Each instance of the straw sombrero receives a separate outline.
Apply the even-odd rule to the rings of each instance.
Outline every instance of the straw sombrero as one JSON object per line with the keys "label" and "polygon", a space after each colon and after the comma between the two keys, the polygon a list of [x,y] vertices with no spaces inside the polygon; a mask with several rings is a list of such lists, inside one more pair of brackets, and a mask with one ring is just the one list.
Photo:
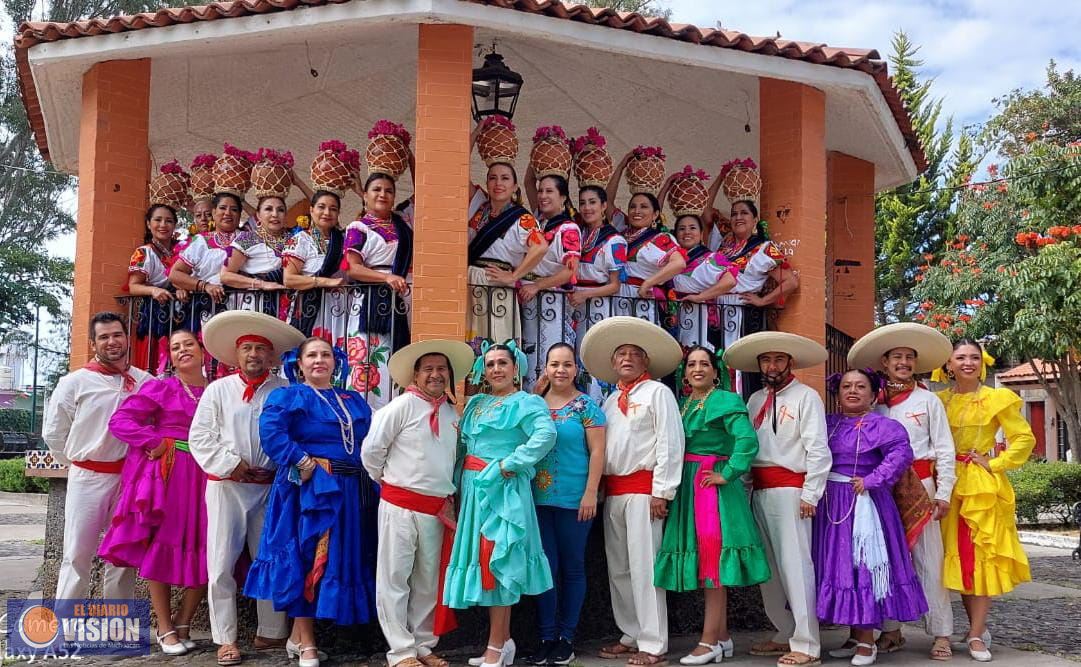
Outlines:
{"label": "straw sombrero", "polygon": [[250,335],[261,336],[270,341],[276,358],[303,342],[305,338],[304,334],[288,324],[266,314],[250,311],[237,310],[223,312],[211,317],[203,327],[203,340],[207,351],[220,362],[230,366],[237,366],[236,342],[241,336]]}
{"label": "straw sombrero", "polygon": [[918,357],[913,372],[920,374],[929,372],[943,365],[950,356],[952,349],[949,339],[938,331],[926,325],[915,323],[896,323],[877,328],[855,342],[848,353],[847,361],[850,368],[871,368],[875,370],[881,370],[881,357],[893,349],[901,347],[910,348],[916,351]]}
{"label": "straw sombrero", "polygon": [[388,363],[390,374],[394,382],[401,387],[406,387],[413,383],[415,363],[422,357],[428,354],[442,354],[449,358],[455,381],[461,381],[469,373],[474,361],[475,356],[471,347],[462,341],[439,339],[432,339],[411,344],[399,350],[392,355]]}
{"label": "straw sombrero", "polygon": [[644,350],[649,358],[648,371],[653,378],[663,377],[675,370],[682,358],[682,351],[679,343],[661,328],[641,318],[626,316],[617,316],[606,319],[591,327],[582,340],[581,351],[582,363],[593,377],[608,383],[617,383],[618,377],[612,366],[612,356],[617,348],[623,345],[632,344]]}
{"label": "straw sombrero", "polygon": [[825,362],[828,356],[826,349],[818,343],[808,338],[792,333],[773,331],[764,331],[750,334],[739,339],[726,350],[723,357],[726,364],[730,367],[743,372],[759,372],[758,357],[764,353],[779,352],[788,354],[793,358],[792,368],[796,369],[814,366]]}

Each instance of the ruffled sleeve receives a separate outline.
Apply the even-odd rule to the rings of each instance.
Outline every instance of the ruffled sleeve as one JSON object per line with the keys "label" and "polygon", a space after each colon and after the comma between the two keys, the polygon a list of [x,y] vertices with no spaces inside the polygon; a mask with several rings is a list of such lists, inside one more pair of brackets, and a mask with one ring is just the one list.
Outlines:
{"label": "ruffled sleeve", "polygon": [[913,452],[909,443],[908,433],[902,425],[894,420],[881,415],[874,415],[878,417],[872,422],[872,435],[876,440],[877,448],[884,458],[872,472],[864,477],[864,488],[872,489],[884,486],[892,488],[912,463]]}
{"label": "ruffled sleeve", "polygon": [[722,476],[729,482],[748,472],[758,452],[759,446],[757,436],[749,418],[746,407],[741,398],[733,392],[725,391],[715,391],[707,401],[705,408],[706,420],[710,425],[719,426],[729,434],[733,442],[732,452],[721,471]]}
{"label": "ruffled sleeve", "polygon": [[344,247],[346,252],[358,253],[362,261],[365,261],[365,249],[367,242],[368,230],[362,221],[355,221],[347,227],[345,234]]}
{"label": "ruffled sleeve", "polygon": [[205,237],[201,235],[196,235],[184,248],[177,259],[188,265],[189,267],[194,268],[198,266],[208,248]]}
{"label": "ruffled sleeve", "polygon": [[163,406],[168,402],[170,393],[168,385],[172,380],[151,379],[143,384],[137,392],[125,399],[109,419],[109,430],[116,438],[132,447],[142,449],[152,449],[160,445],[162,439],[157,421]]}
{"label": "ruffled sleeve", "polygon": [[623,270],[627,260],[627,245],[626,241],[622,236],[614,235],[606,241],[604,253],[608,273]]}
{"label": "ruffled sleeve", "polygon": [[292,438],[293,427],[301,428],[308,418],[305,408],[305,402],[303,394],[306,390],[301,384],[276,389],[267,398],[260,417],[259,429],[261,446],[268,457],[280,466],[294,466],[304,457],[305,453]]}
{"label": "ruffled sleeve", "polygon": [[518,426],[528,438],[509,455],[503,459],[502,466],[504,470],[533,477],[533,467],[555,446],[556,434],[555,426],[546,403],[541,396],[522,393],[520,398],[509,410],[517,413]]}
{"label": "ruffled sleeve", "polygon": [[1030,425],[1023,416],[1021,410],[1023,400],[1011,390],[1006,388],[990,389],[990,400],[991,410],[1007,441],[1007,449],[988,461],[992,472],[999,473],[1018,468],[1027,461],[1035,445],[1035,439]]}
{"label": "ruffled sleeve", "polygon": [[560,260],[562,264],[573,271],[576,271],[581,257],[581,251],[582,247],[580,230],[577,224],[571,223],[561,225],[559,233],[562,249],[562,256]]}
{"label": "ruffled sleeve", "polygon": [[250,256],[252,248],[258,245],[262,242],[256,234],[250,231],[245,231],[237,235],[232,242],[230,247],[246,256]]}
{"label": "ruffled sleeve", "polygon": [[141,273],[145,275],[149,275],[157,256],[145,246],[139,246],[132,254],[129,264],[129,273]]}
{"label": "ruffled sleeve", "polygon": [[581,417],[582,424],[585,429],[605,427],[606,423],[606,418],[602,409],[590,395],[583,394],[581,398],[583,399],[583,407]]}
{"label": "ruffled sleeve", "polygon": [[544,241],[544,235],[536,219],[532,214],[526,213],[519,217],[516,226],[520,241],[523,247],[531,247],[539,244]]}
{"label": "ruffled sleeve", "polygon": [[686,254],[670,234],[664,233],[655,235],[647,244],[646,247],[656,250],[653,254],[655,255],[654,263],[660,266],[664,266],[674,254],[679,253],[686,259]]}
{"label": "ruffled sleeve", "polygon": [[318,252],[314,242],[311,236],[308,232],[304,231],[293,235],[289,238],[282,252],[282,257],[289,257],[297,259],[305,263],[318,256]]}

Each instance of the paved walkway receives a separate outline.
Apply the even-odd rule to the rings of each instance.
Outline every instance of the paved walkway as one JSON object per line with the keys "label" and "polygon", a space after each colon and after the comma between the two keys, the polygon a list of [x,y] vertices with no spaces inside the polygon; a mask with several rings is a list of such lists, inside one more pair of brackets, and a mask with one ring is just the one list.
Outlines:
{"label": "paved walkway", "polygon": [[[1081,561],[1071,561],[1069,550],[1044,547],[1026,546],[1035,580],[996,600],[991,613],[995,663],[1030,667],[1076,667],[1081,657]],[[35,499],[0,493],[0,600],[35,595],[37,574],[41,565],[46,507]],[[907,644],[904,651],[880,658],[881,665],[923,665],[940,664],[927,659],[931,641],[916,627],[906,629]],[[735,636],[736,656],[724,663],[765,666],[775,664],[774,659],[749,656],[746,651],[751,643],[767,637],[767,633],[740,633]],[[211,666],[216,664],[214,648],[206,633],[195,632],[198,649],[174,663],[178,665]],[[283,652],[259,653],[245,649],[245,664],[270,667],[292,665]],[[622,662],[601,660],[595,657],[599,642],[582,645],[575,667],[622,667]],[[156,650],[149,656],[121,660],[90,658],[80,661],[84,665],[126,665],[161,664],[164,659]],[[384,656],[335,655],[328,665],[382,665]],[[678,657],[689,651],[697,637],[673,638],[669,664],[678,665]],[[959,598],[954,603],[958,637],[962,636],[968,625]],[[829,630],[822,633],[825,647],[839,645],[846,633],[840,630]],[[971,664],[961,643],[954,646],[956,664]],[[458,665],[464,665],[471,652],[457,652],[444,655]],[[826,659],[839,667],[848,661]]]}

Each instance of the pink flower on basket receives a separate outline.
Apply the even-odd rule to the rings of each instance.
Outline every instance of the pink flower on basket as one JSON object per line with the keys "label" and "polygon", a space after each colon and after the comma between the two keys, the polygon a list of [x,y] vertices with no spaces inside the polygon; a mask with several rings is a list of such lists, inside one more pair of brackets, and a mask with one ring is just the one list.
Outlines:
{"label": "pink flower on basket", "polygon": [[741,159],[734,159],[727,162],[723,165],[718,176],[719,179],[724,179],[729,172],[736,168],[752,169],[751,170],[758,168],[757,167],[756,163],[749,157]]}
{"label": "pink flower on basket", "polygon": [[224,143],[224,153],[232,157],[247,161],[247,162],[252,163],[258,161],[258,156],[254,153],[240,149],[228,143]]}
{"label": "pink flower on basket", "polygon": [[702,169],[695,170],[690,164],[684,166],[683,170],[677,173],[674,180],[683,180],[692,177],[694,177],[703,182],[709,180],[710,176]]}
{"label": "pink flower on basket", "polygon": [[571,147],[572,153],[577,154],[589,146],[593,146],[599,148],[604,148],[606,145],[606,140],[599,132],[596,127],[590,127],[585,135],[575,138],[571,140]]}
{"label": "pink flower on basket", "polygon": [[404,144],[408,145],[411,140],[411,136],[404,126],[385,119],[380,119],[376,123],[368,134],[368,139],[370,140],[382,135],[396,136],[402,140]]}
{"label": "pink flower on basket", "polygon": [[482,130],[493,124],[501,125],[513,132],[517,130],[511,120],[505,116],[498,114],[493,115],[487,116],[481,124],[481,128]]}
{"label": "pink flower on basket", "polygon": [[215,154],[204,153],[196,156],[193,160],[190,166],[191,169],[204,168],[212,168],[217,158]]}
{"label": "pink flower on basket", "polygon": [[163,174],[177,174],[187,178],[188,174],[183,169],[177,160],[175,159],[160,166],[159,171]]}
{"label": "pink flower on basket", "polygon": [[319,152],[328,151],[336,153],[340,153],[347,150],[347,146],[344,142],[337,140],[328,140],[321,143],[318,148]]}
{"label": "pink flower on basket", "polygon": [[295,162],[292,153],[288,151],[280,151],[269,148],[260,148],[256,154],[255,163],[266,162],[274,165],[278,165],[289,169],[293,168]]}
{"label": "pink flower on basket", "polygon": [[341,162],[354,171],[360,170],[360,155],[357,150],[349,149],[345,143],[339,140],[329,140],[322,142],[319,146],[319,152],[329,151],[335,154]]}
{"label": "pink flower on basket", "polygon": [[349,362],[351,366],[356,366],[366,361],[368,357],[368,346],[364,336],[351,336],[346,341],[346,349]]}
{"label": "pink flower on basket", "polygon": [[537,129],[533,138],[533,142],[535,143],[545,139],[554,138],[558,139],[561,141],[566,141],[567,139],[566,135],[562,127],[556,125],[552,126],[542,126]]}
{"label": "pink flower on basket", "polygon": [[633,151],[634,157],[639,159],[646,158],[655,157],[661,160],[665,160],[666,158],[662,148],[658,146],[648,146],[638,145]]}

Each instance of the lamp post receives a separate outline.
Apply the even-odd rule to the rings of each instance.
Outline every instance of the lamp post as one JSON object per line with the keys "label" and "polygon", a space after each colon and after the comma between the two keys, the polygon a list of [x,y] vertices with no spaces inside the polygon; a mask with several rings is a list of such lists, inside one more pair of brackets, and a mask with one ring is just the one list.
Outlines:
{"label": "lamp post", "polygon": [[483,66],[473,70],[472,80],[473,118],[478,122],[485,117],[493,115],[502,115],[512,119],[523,82],[521,75],[506,66],[502,55],[495,52],[493,47],[492,52],[486,55]]}

